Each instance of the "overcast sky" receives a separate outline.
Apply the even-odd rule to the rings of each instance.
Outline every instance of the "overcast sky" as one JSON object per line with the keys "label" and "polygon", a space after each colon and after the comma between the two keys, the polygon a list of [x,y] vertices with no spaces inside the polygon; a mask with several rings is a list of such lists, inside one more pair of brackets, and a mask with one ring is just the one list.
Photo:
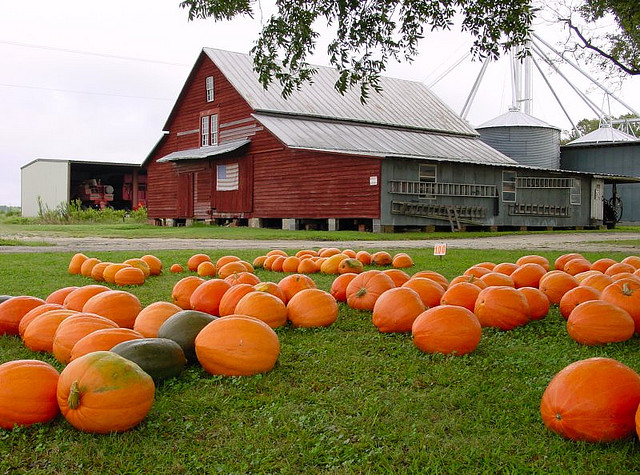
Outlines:
{"label": "overcast sky", "polygon": [[[162,134],[162,127],[185,80],[202,47],[211,47],[247,53],[252,46],[260,27],[260,17],[224,23],[209,21],[187,22],[187,11],[179,8],[179,0],[113,0],[98,2],[82,0],[31,0],[27,2],[0,2],[0,161],[3,171],[0,175],[0,204],[20,206],[20,168],[37,158],[82,159],[100,161],[141,163]],[[461,58],[470,47],[471,39],[455,32],[430,36],[421,43],[420,55],[412,64],[391,64],[387,75],[431,84]],[[475,126],[506,112],[511,104],[511,89],[508,62],[502,61],[489,67],[467,118]],[[479,64],[465,60],[431,88],[454,111],[460,113],[480,68]],[[569,129],[570,125],[541,78],[535,78],[532,115],[560,128]],[[556,74],[550,72],[549,77],[575,121],[596,116]],[[599,89],[589,86],[581,76],[567,68],[564,73],[575,79],[580,90],[588,92],[594,103],[615,115],[629,112],[613,100],[607,101]],[[616,93],[635,110],[640,109],[640,77],[628,81]],[[328,64],[321,46],[313,60],[317,64]]]}

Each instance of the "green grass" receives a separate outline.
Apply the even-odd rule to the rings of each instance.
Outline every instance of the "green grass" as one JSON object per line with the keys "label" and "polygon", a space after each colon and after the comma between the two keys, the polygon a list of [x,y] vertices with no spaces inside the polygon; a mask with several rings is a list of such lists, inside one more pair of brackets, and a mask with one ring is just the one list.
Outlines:
{"label": "green grass", "polygon": [[[552,376],[572,361],[595,356],[609,356],[640,371],[638,339],[598,348],[576,345],[566,334],[565,323],[556,308],[544,319],[507,333],[484,328],[482,340],[476,351],[463,357],[421,354],[413,345],[409,334],[380,334],[371,323],[371,313],[352,310],[341,304],[339,320],[329,328],[304,330],[285,327],[277,329],[282,349],[276,368],[267,374],[237,379],[208,376],[198,365],[191,366],[181,375],[158,388],[153,409],[141,424],[127,433],[99,436],[76,431],[60,416],[52,423],[8,431],[0,430],[0,473],[299,473],[323,474],[368,473],[563,473],[639,473],[638,443],[635,438],[602,445],[570,442],[548,431],[540,421],[539,406],[541,395]],[[92,283],[87,279],[66,274],[71,253],[3,254],[0,266],[0,294],[45,296],[62,286]],[[411,271],[434,269],[451,279],[472,264],[481,261],[512,261],[529,252],[452,250],[441,261],[429,250],[407,250],[417,264]],[[173,284],[184,275],[163,274],[136,288],[129,288],[145,305],[158,300],[169,300]],[[63,368],[49,356],[28,351],[17,337],[0,336],[0,363],[19,358],[39,358]],[[184,263],[195,251],[153,251],[167,266],[174,262]],[[99,259],[116,261],[139,256],[124,251],[91,254]],[[334,277],[315,274],[317,284],[328,291]],[[260,270],[256,273],[264,280],[278,281],[284,275]],[[240,257],[250,261],[262,251],[232,251]],[[591,260],[605,256],[601,253],[583,253]],[[214,259],[229,252],[220,250],[210,254]],[[542,254],[554,260],[560,252]]]}

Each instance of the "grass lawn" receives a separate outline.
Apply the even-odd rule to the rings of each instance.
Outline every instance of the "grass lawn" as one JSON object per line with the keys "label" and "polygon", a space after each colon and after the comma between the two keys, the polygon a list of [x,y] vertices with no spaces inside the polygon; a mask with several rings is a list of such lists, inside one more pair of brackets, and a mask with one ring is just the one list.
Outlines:
{"label": "grass lawn", "polygon": [[[141,424],[127,433],[100,436],[82,433],[72,428],[60,415],[52,423],[8,431],[0,429],[0,473],[174,473],[328,473],[332,474],[367,473],[473,474],[484,473],[640,473],[640,445],[636,437],[603,445],[567,441],[545,429],[539,414],[540,397],[552,376],[571,362],[594,356],[608,356],[640,371],[639,337],[623,343],[597,347],[579,346],[568,337],[564,320],[555,307],[545,319],[508,332],[485,329],[477,351],[463,357],[423,354],[414,347],[408,334],[380,334],[371,322],[371,313],[352,310],[341,304],[338,321],[329,328],[306,330],[284,327],[276,330],[282,343],[279,361],[272,372],[252,377],[226,378],[209,376],[196,364],[157,389],[155,405]],[[84,277],[68,275],[67,266],[72,253],[3,254],[0,258],[0,294],[45,296],[60,287],[93,283]],[[432,249],[407,251],[417,264],[408,273],[431,268],[451,278],[480,261],[511,262],[530,252],[454,250],[441,260],[432,255]],[[125,288],[138,296],[143,305],[169,299],[174,283],[189,273],[177,275],[165,273],[136,288]],[[0,363],[21,358],[40,358],[63,370],[51,356],[28,351],[16,336],[0,336]],[[161,258],[166,268],[175,261],[184,264],[195,251],[148,251]],[[129,252],[102,252],[90,256],[114,262],[137,256]],[[328,291],[334,276],[313,275],[319,287]],[[284,274],[257,270],[259,278],[278,282]],[[236,255],[251,262],[261,251],[232,251]],[[605,254],[583,253],[593,261]],[[552,262],[561,252],[544,253]],[[214,259],[230,252],[208,252]]]}

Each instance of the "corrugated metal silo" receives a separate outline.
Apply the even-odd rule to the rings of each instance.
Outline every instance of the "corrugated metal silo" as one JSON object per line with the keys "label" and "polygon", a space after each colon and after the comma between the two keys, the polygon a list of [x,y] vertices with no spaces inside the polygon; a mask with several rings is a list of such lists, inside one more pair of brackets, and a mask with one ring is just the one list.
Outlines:
{"label": "corrugated metal silo", "polygon": [[558,169],[560,164],[560,129],[529,115],[512,108],[510,111],[476,127],[482,141],[523,165],[540,167],[550,169]]}

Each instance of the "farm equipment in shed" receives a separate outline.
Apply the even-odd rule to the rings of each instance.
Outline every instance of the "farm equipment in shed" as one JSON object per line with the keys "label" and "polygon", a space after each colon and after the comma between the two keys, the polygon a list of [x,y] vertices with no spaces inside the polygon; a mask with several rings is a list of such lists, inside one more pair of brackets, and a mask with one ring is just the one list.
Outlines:
{"label": "farm equipment in shed", "polygon": [[83,206],[100,209],[104,209],[108,204],[114,200],[114,187],[107,184],[102,184],[100,179],[90,179],[82,182],[78,188],[77,195]]}

